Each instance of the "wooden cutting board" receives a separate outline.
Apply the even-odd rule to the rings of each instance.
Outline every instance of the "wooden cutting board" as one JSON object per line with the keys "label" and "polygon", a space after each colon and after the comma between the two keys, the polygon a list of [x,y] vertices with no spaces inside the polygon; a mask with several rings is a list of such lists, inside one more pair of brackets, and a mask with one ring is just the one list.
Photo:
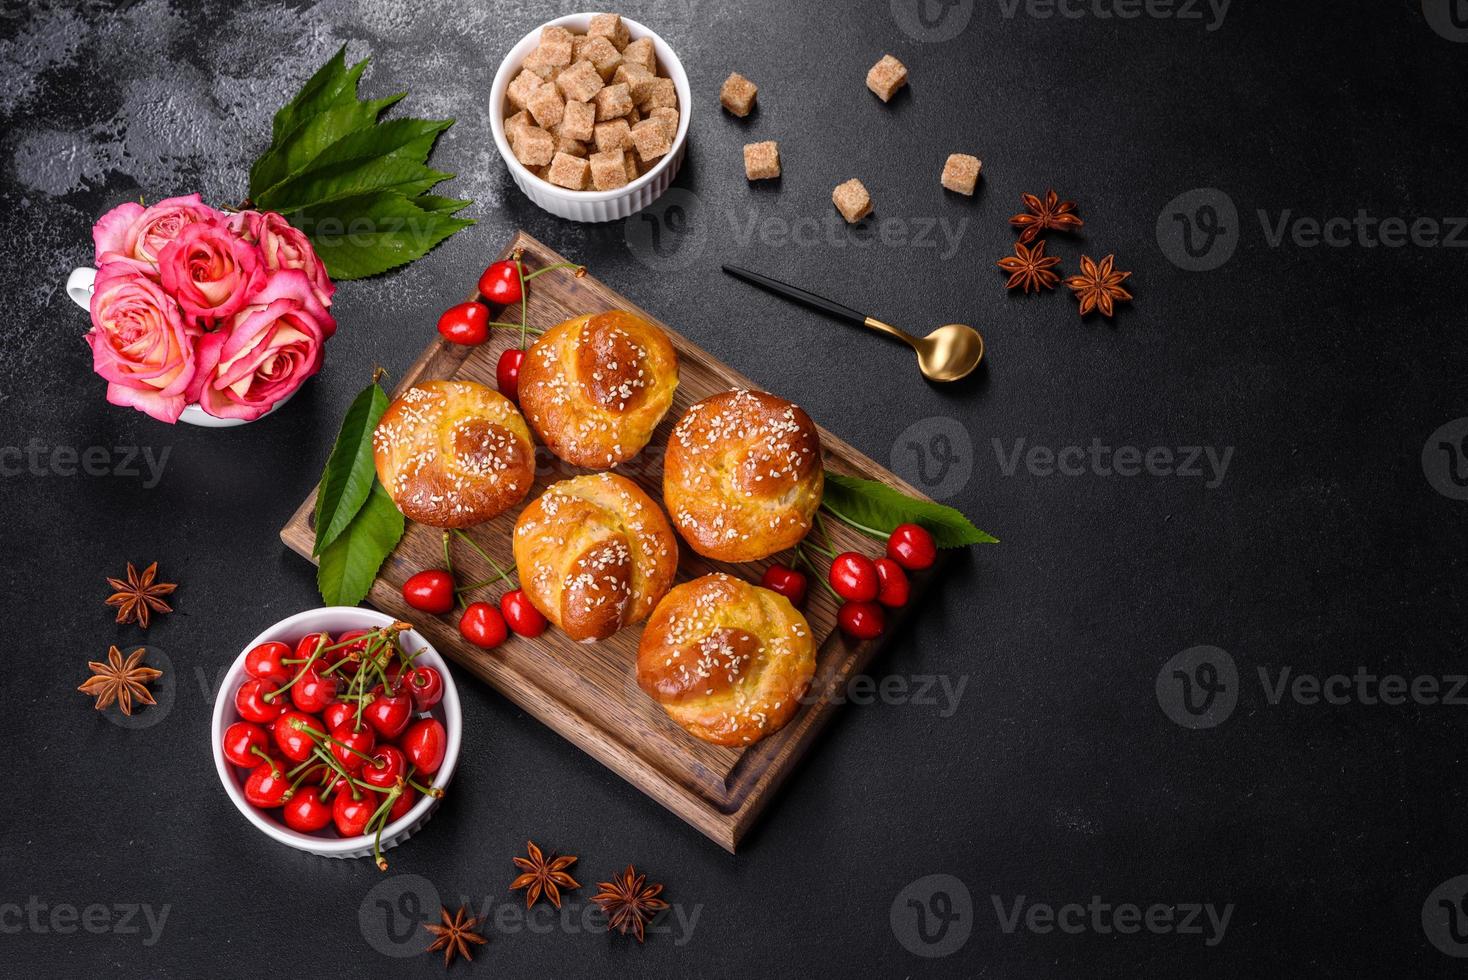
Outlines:
{"label": "wooden cutting board", "polygon": [[[384,564],[367,600],[381,611],[414,623],[441,653],[481,679],[728,850],[736,846],[838,707],[829,697],[863,669],[898,628],[900,615],[891,616],[883,639],[858,644],[836,630],[836,602],[812,576],[805,613],[819,646],[816,676],[804,707],[783,730],[746,749],[714,746],[687,735],[636,685],[635,664],[641,626],[627,628],[600,644],[575,643],[553,627],[535,640],[515,637],[491,652],[479,649],[458,636],[456,616],[436,617],[410,609],[400,596],[401,583],[420,570],[442,566],[440,530],[409,522],[405,537]],[[672,408],[643,454],[616,469],[661,502],[661,462],[671,429],[691,404],[718,391],[759,386],[662,324],[679,355],[680,383]],[[588,274],[580,279],[557,269],[530,283],[527,315],[531,325],[544,329],[578,315],[622,308],[660,322]],[[419,380],[467,379],[493,386],[499,353],[518,342],[518,333],[496,329],[486,344],[470,349],[435,338],[397,387],[397,395]],[[919,498],[920,493],[822,427],[820,433],[827,470],[879,480]],[[511,535],[520,507],[468,532],[497,561],[512,568]],[[734,566],[709,561],[682,546],[678,574],[680,583],[718,569],[758,583],[770,561]],[[309,559],[313,543],[314,491],[280,532],[285,545]],[[504,259],[520,247],[527,272],[567,260],[521,231],[498,257]],[[527,501],[539,495],[549,483],[582,473],[538,447],[536,484]],[[462,542],[455,543],[454,560],[462,582],[487,580],[494,572]],[[877,553],[878,543],[834,520],[826,521],[837,549]],[[934,579],[935,568],[913,578],[911,608]],[[493,602],[504,588],[499,585],[472,597]],[[518,321],[519,305],[496,314],[499,319]],[[773,392],[799,404],[799,391]]]}

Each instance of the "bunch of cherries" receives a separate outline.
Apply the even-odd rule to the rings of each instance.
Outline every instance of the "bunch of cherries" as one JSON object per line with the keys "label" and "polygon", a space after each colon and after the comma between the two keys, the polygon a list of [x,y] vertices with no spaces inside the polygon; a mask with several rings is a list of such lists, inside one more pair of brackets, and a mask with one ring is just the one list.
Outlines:
{"label": "bunch of cherries", "polygon": [[277,811],[287,828],[311,834],[333,827],[342,838],[372,834],[378,868],[387,869],[380,847],[383,828],[410,812],[421,795],[443,797],[443,790],[430,784],[446,758],[447,734],[442,721],[431,714],[443,697],[445,680],[435,667],[413,663],[416,655],[405,652],[399,637],[412,626],[401,622],[374,630],[348,630],[334,638],[323,632],[308,634],[293,645],[273,640],[253,647],[245,656],[246,679],[233,695],[240,720],[226,729],[222,749],[226,760],[245,770],[243,793],[248,802],[261,811]]}
{"label": "bunch of cherries", "polygon": [[[513,573],[504,570],[475,542],[458,529],[443,534],[444,567],[420,571],[405,581],[401,590],[404,601],[414,609],[435,615],[447,615],[459,607],[461,594],[513,579]],[[480,601],[468,603],[460,616],[458,626],[461,635],[469,642],[483,649],[493,649],[505,642],[511,631],[518,635],[531,638],[541,635],[548,626],[547,620],[531,602],[523,590],[518,587],[505,592],[496,604]],[[491,579],[462,586],[457,585],[449,546],[451,533],[464,541],[496,572]]]}
{"label": "bunch of cherries", "polygon": [[[828,588],[841,603],[838,610],[838,625],[843,632],[859,641],[881,637],[886,628],[886,608],[900,608],[909,601],[910,589],[907,572],[925,569],[935,563],[937,551],[933,537],[926,529],[914,524],[900,524],[886,538],[886,556],[874,560],[854,551],[839,553],[822,548],[807,538],[796,550],[794,564],[805,564],[818,574],[818,570],[804,550],[809,548],[827,556],[832,561],[825,581]],[[761,585],[784,596],[797,606],[803,605],[807,592],[807,576],[795,568],[777,562],[764,573]]]}

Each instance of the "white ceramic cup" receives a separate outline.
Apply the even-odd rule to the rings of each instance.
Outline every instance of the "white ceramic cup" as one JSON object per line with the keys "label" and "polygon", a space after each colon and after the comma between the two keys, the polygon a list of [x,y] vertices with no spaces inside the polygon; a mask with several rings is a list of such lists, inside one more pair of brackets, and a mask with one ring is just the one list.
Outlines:
{"label": "white ceramic cup", "polygon": [[[89,267],[78,267],[71,272],[65,286],[66,293],[78,306],[89,313],[97,273],[96,269]],[[236,427],[255,420],[216,417],[206,412],[197,404],[189,404],[184,409],[178,421],[201,427],[214,428]],[[288,402],[295,395],[293,390],[258,418],[264,418]]]}
{"label": "white ceramic cup", "polygon": [[[527,35],[511,48],[494,76],[489,99],[491,130],[498,150],[518,187],[539,207],[562,218],[582,222],[603,222],[624,219],[653,203],[671,184],[683,163],[693,104],[687,76],[674,51],[656,34],[643,25],[625,17],[621,19],[633,40],[645,37],[652,39],[660,71],[673,80],[679,103],[679,124],[672,148],[653,168],[622,188],[604,191],[570,191],[537,177],[515,158],[504,130],[507,89],[528,55],[539,45],[541,26]],[[578,13],[557,18],[542,26],[563,26],[574,32],[586,33],[594,13]]]}
{"label": "white ceramic cup", "polygon": [[[211,740],[216,769],[227,794],[250,823],[276,841],[323,857],[356,858],[373,854],[373,836],[337,837],[334,830],[317,835],[291,830],[275,816],[256,809],[243,796],[243,772],[224,757],[221,743],[226,729],[240,719],[235,708],[234,694],[246,678],[245,659],[249,651],[261,643],[277,640],[293,645],[301,637],[321,630],[334,635],[350,629],[369,629],[393,624],[394,618],[373,610],[340,606],[316,608],[281,620],[255,637],[240,653],[227,673],[215,700],[211,731]],[[455,684],[443,659],[417,630],[402,633],[402,641],[408,652],[422,651],[417,663],[437,668],[444,680],[444,694],[439,706],[447,736],[445,759],[430,785],[445,788],[453,775],[462,740],[462,714]],[[384,828],[381,846],[385,850],[405,841],[425,824],[441,800],[425,795],[401,818]]]}

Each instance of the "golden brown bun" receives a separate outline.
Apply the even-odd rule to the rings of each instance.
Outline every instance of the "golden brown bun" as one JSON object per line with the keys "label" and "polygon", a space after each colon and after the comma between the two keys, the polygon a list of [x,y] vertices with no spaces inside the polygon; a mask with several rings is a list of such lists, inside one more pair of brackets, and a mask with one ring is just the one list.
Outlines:
{"label": "golden brown bun", "polygon": [[713,395],[693,405],[675,427],[669,441],[664,472],[664,500],[677,530],[695,551],[711,559],[729,562],[755,561],[797,544],[808,532],[822,497],[824,477],[819,436],[813,421],[797,406],[765,392],[737,390]]}
{"label": "golden brown bun", "polygon": [[727,746],[747,745],[779,730],[793,717],[813,677],[815,664],[813,639],[807,622],[784,596],[717,572],[677,586],[658,604],[641,637],[638,656],[638,683],[680,726],[699,739]]}
{"label": "golden brown bun", "polygon": [[520,370],[519,402],[533,428],[552,453],[575,466],[605,470],[634,457],[645,446],[671,404],[678,381],[676,353],[664,331],[640,317],[621,310],[573,318],[547,330],[531,347]]}
{"label": "golden brown bun", "polygon": [[514,531],[513,552],[523,590],[541,613],[576,640],[604,639],[629,624],[642,621],[671,586],[677,567],[677,540],[657,504],[633,482],[616,474],[602,473],[577,477],[554,484],[521,512]]}
{"label": "golden brown bun", "polygon": [[402,512],[413,521],[441,528],[463,527],[486,522],[525,498],[533,484],[534,454],[529,429],[512,402],[485,385],[466,381],[428,381],[416,385],[390,404],[376,427],[373,440],[377,477]]}

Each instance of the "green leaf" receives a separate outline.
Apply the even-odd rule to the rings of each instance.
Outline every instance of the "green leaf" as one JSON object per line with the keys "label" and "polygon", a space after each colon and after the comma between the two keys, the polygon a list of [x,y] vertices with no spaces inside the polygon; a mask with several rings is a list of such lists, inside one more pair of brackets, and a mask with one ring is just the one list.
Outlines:
{"label": "green leaf", "polygon": [[332,58],[318,70],[293,99],[275,114],[272,129],[273,141],[278,143],[305,120],[347,99],[355,100],[357,85],[368,64],[367,58],[348,69],[345,63],[345,43]]}
{"label": "green leaf", "polygon": [[929,531],[939,548],[951,548],[983,543],[997,543],[997,539],[975,527],[961,512],[945,505],[909,497],[880,482],[834,474],[827,470],[822,505],[834,515],[866,532],[885,536],[901,523],[916,523]]}
{"label": "green leaf", "polygon": [[337,438],[324,470],[318,491],[315,513],[315,542],[312,554],[318,555],[337,538],[367,500],[375,478],[375,465],[372,442],[375,427],[388,405],[388,396],[374,381],[356,397],[346,412]]}
{"label": "green leaf", "polygon": [[405,518],[380,484],[374,481],[366,502],[338,537],[321,552],[318,573],[318,589],[327,605],[356,605],[366,597],[382,564],[401,539],[405,530]]}
{"label": "green leaf", "polygon": [[439,135],[453,124],[452,120],[400,119],[348,133],[321,152],[308,166],[256,196],[257,203],[269,209],[284,212],[380,190],[396,190],[408,197],[416,196],[453,175],[431,170],[424,163]]}
{"label": "green leaf", "polygon": [[472,200],[464,199],[454,199],[429,194],[425,194],[413,199],[413,203],[425,211],[435,212],[447,215],[455,214],[472,204]]}
{"label": "green leaf", "polygon": [[257,201],[263,199],[271,188],[310,165],[329,147],[351,133],[372,126],[382,112],[404,97],[404,93],[375,101],[359,102],[355,98],[310,117],[279,141],[252,165],[250,176],[250,195]]}
{"label": "green leaf", "polygon": [[436,211],[426,211],[401,194],[388,192],[364,195],[300,210],[287,215],[289,221],[308,235],[332,278],[339,280],[355,279],[377,274],[420,258],[442,241],[475,222]]}

